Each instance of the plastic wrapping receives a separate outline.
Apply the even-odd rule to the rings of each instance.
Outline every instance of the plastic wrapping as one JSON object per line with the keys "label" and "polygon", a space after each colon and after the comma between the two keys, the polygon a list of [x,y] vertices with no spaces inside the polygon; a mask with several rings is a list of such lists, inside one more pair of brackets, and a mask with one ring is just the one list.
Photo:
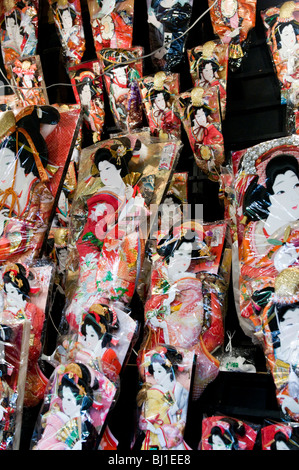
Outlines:
{"label": "plastic wrapping", "polygon": [[11,84],[18,97],[17,107],[24,107],[32,105],[47,105],[49,104],[47,92],[44,81],[42,68],[39,55],[22,58],[18,58],[11,63]]}
{"label": "plastic wrapping", "polygon": [[297,63],[298,49],[299,15],[299,4],[295,1],[286,1],[261,12],[261,16],[265,27],[266,39],[269,49],[282,90],[282,99],[286,99],[287,95],[293,93],[298,86],[298,67]]}
{"label": "plastic wrapping", "polygon": [[217,358],[220,362],[220,371],[239,372],[256,373],[255,361],[252,355],[252,351],[243,347],[236,347],[232,345],[232,340],[235,333],[231,334],[228,330],[227,333],[229,340],[223,351],[218,355],[217,353]]}
{"label": "plastic wrapping", "polygon": [[223,44],[218,40],[211,40],[202,45],[187,50],[191,77],[194,87],[201,87],[205,90],[215,86],[218,90],[221,110],[222,119],[225,119],[227,94],[226,90],[227,86],[228,58],[228,44]]}
{"label": "plastic wrapping", "polygon": [[[77,187],[72,206],[68,264],[69,284],[67,296],[70,302],[66,314],[69,324],[79,324],[76,318],[94,299],[102,298],[100,303],[119,301],[124,305],[128,305],[137,286],[144,256],[144,248],[161,201],[181,148],[181,141],[168,143],[153,141],[147,131],[123,136],[117,136],[82,150]],[[151,212],[146,208],[151,206]],[[105,165],[108,161],[107,172]]]}
{"label": "plastic wrapping", "polygon": [[194,87],[191,91],[187,91],[180,94],[176,101],[176,105],[185,130],[198,167],[213,181],[218,181],[220,174],[220,166],[224,161],[224,142],[222,132],[221,115],[219,103],[218,91],[215,87],[205,91],[202,87]]}
{"label": "plastic wrapping", "polygon": [[69,161],[80,123],[80,108],[67,109],[51,106],[30,106],[23,109],[15,115],[12,111],[7,111],[1,114],[1,130],[0,159],[2,171],[0,205],[1,209],[0,262],[23,262],[30,265],[41,252],[46,232],[49,226]]}
{"label": "plastic wrapping", "polygon": [[260,429],[259,425],[252,424],[235,418],[223,416],[218,416],[205,417],[202,422],[202,432],[201,441],[199,446],[199,450],[241,450],[246,451],[253,450],[257,439],[257,434]]}
{"label": "plastic wrapping", "polygon": [[298,136],[290,136],[262,143],[243,151],[236,152],[232,155],[235,174],[238,225],[239,269],[235,275],[238,280],[237,301],[240,324],[246,334],[263,347],[268,366],[274,379],[278,401],[287,419],[298,420],[298,378],[295,371],[298,366],[298,321],[296,317],[298,302],[297,284],[298,268],[298,237],[299,199]]}
{"label": "plastic wrapping", "polygon": [[143,62],[140,58],[143,53],[143,49],[139,47],[128,49],[101,49],[100,56],[101,71],[104,75],[104,81],[109,100],[110,108],[116,125],[120,130],[128,132],[137,128],[141,128],[143,119],[142,108],[142,103],[138,85],[138,79],[142,78],[143,70]]}
{"label": "plastic wrapping", "polygon": [[39,361],[43,347],[42,340],[43,333],[46,326],[47,304],[50,289],[52,284],[53,272],[53,268],[52,264],[39,262],[30,268],[24,265],[19,263],[3,265],[1,269],[1,276],[3,284],[3,289],[1,297],[3,303],[3,307],[2,317],[12,322],[21,319],[28,321],[30,325],[30,337],[28,340],[29,347],[28,356],[28,365],[25,383],[24,406],[31,407],[38,405],[43,398],[47,380],[39,365]]}
{"label": "plastic wrapping", "polygon": [[99,2],[98,0],[87,0],[95,49],[98,58],[100,59],[101,55],[101,50],[108,47],[115,48],[122,48],[126,49],[132,47],[134,10],[134,0],[104,0]]}
{"label": "plastic wrapping", "polygon": [[10,78],[10,66],[16,58],[20,58],[37,54],[36,53],[38,38],[38,22],[39,0],[18,1],[10,0],[12,1],[1,0],[0,5],[0,19],[1,25],[0,32],[0,36],[2,55],[8,78]]}
{"label": "plastic wrapping", "polygon": [[256,18],[256,0],[223,0],[216,2],[213,0],[209,0],[210,14],[213,30],[216,35],[220,38],[223,43],[229,45],[229,65],[232,70],[240,67],[244,53],[244,47],[249,31],[255,26]]}
{"label": "plastic wrapping", "polygon": [[149,32],[149,39],[153,65],[157,71],[162,70],[170,72],[176,72],[182,61],[185,49],[185,45],[192,12],[193,0],[147,0]]}
{"label": "plastic wrapping", "polygon": [[299,450],[299,432],[298,423],[294,423],[272,422],[270,420],[266,420],[263,425],[261,432],[261,440],[262,450],[270,450],[274,451],[283,450],[293,450],[291,451]]}
{"label": "plastic wrapping", "polygon": [[22,422],[23,404],[27,366],[30,335],[30,323],[26,319],[14,318],[16,319],[7,318],[6,313],[2,311],[0,317],[0,369],[1,373],[0,380],[0,450],[19,450]]}
{"label": "plastic wrapping", "polygon": [[100,433],[108,412],[114,400],[116,389],[115,385],[101,373],[80,362],[57,366],[48,383],[45,399],[37,421],[31,443],[31,450],[96,450]]}
{"label": "plastic wrapping", "polygon": [[145,372],[143,376],[143,384],[137,396],[137,404],[140,408],[139,428],[143,433],[143,439],[141,450],[189,450],[190,448],[184,440],[184,434],[186,423],[194,356],[192,352],[187,351],[164,345],[158,346],[147,353],[142,364]]}
{"label": "plastic wrapping", "polygon": [[59,337],[56,350],[50,358],[43,357],[57,367],[59,363],[65,365],[71,362],[81,362],[102,373],[111,381],[116,384],[118,383],[118,377],[125,361],[131,344],[135,339],[135,334],[137,327],[136,321],[132,319],[129,312],[115,302],[108,304],[93,303],[89,308],[82,311],[81,318],[81,323],[78,329],[69,330],[67,335]]}
{"label": "plastic wrapping", "polygon": [[100,66],[99,61],[92,61],[88,62],[84,62],[79,65],[73,67],[69,67],[68,71],[73,87],[76,102],[81,105],[84,112],[84,120],[93,133],[93,141],[95,142],[101,139],[105,117],[104,101],[103,82],[102,77],[100,74]]}
{"label": "plastic wrapping", "polygon": [[65,61],[66,68],[79,64],[82,60],[83,55],[85,51],[85,39],[81,9],[81,5],[80,0],[48,0],[59,39],[61,43],[63,56]]}
{"label": "plastic wrapping", "polygon": [[181,122],[174,104],[175,100],[175,96],[179,93],[179,74],[167,74],[163,72],[158,72],[153,76],[148,76],[143,78],[138,81],[140,92],[151,134],[154,136],[167,140],[172,139],[179,139],[181,136]]}
{"label": "plastic wrapping", "polygon": [[219,362],[212,354],[224,342],[224,302],[228,281],[221,276],[220,262],[226,265],[231,262],[223,259],[226,231],[226,223],[212,224],[204,226],[197,221],[186,221],[171,228],[168,234],[161,233],[156,245],[152,250],[152,260],[151,282],[144,310],[145,314],[145,328],[143,341],[140,347],[138,359],[138,365],[142,364],[148,351],[163,343],[176,347],[192,351],[196,356],[196,367],[192,392],[193,399],[198,399],[207,385],[217,376],[219,369]]}

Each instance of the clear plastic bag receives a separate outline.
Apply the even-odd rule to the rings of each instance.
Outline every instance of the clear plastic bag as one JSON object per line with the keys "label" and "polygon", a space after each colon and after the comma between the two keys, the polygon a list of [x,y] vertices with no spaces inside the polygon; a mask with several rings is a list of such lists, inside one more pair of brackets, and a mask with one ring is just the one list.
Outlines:
{"label": "clear plastic bag", "polygon": [[145,326],[143,342],[140,347],[138,358],[138,364],[142,364],[147,351],[153,349],[159,344],[168,344],[178,348],[193,351],[196,356],[196,365],[192,395],[193,399],[198,399],[207,385],[218,375],[219,367],[219,362],[212,354],[224,342],[224,308],[228,279],[223,277],[220,266],[221,261],[229,270],[230,259],[224,260],[224,249],[226,233],[226,224],[212,224],[204,226],[197,221],[186,221],[171,228],[168,234],[162,233],[152,249],[151,258],[152,267],[147,299],[145,303]]}
{"label": "clear plastic bag", "polygon": [[229,60],[228,64],[232,71],[240,68],[245,51],[248,34],[251,29],[254,28],[256,19],[256,0],[232,0],[234,1],[223,0],[216,2],[213,0],[209,0],[208,4],[210,8],[210,14],[213,30],[223,43],[229,45]]}
{"label": "clear plastic bag", "polygon": [[265,29],[266,39],[276,72],[282,91],[282,100],[286,100],[288,96],[293,93],[298,85],[298,66],[297,62],[298,52],[299,12],[299,5],[297,1],[291,2],[288,1],[271,7],[261,12],[262,19]]}
{"label": "clear plastic bag", "polygon": [[217,416],[205,417],[202,422],[202,432],[201,441],[199,446],[199,450],[253,450],[257,439],[257,435],[260,429],[259,425],[254,424],[231,417],[221,416]]}
{"label": "clear plastic bag", "polygon": [[226,94],[227,83],[228,61],[228,45],[223,43],[219,40],[211,40],[202,45],[187,50],[191,78],[194,86],[198,86],[207,89],[214,87],[218,88],[222,119],[225,119],[227,93]]}
{"label": "clear plastic bag", "polygon": [[299,432],[298,423],[294,423],[276,422],[269,420],[265,420],[261,429],[261,442],[262,450],[299,450]]}
{"label": "clear plastic bag", "polygon": [[24,406],[31,407],[38,405],[43,398],[46,385],[48,380],[42,371],[39,362],[41,356],[43,345],[43,335],[46,328],[48,300],[51,293],[54,272],[52,264],[40,261],[30,268],[20,263],[10,263],[1,267],[1,275],[3,282],[3,289],[1,297],[3,303],[2,310],[2,320],[12,322],[21,319],[28,321],[30,325],[30,337],[28,340],[29,347],[28,356],[28,364],[26,378],[24,382],[25,387],[24,402]]}
{"label": "clear plastic bag", "polygon": [[1,114],[1,123],[3,131],[0,147],[0,160],[3,178],[1,182],[0,211],[1,217],[0,234],[0,263],[9,262],[23,262],[30,265],[40,254],[45,240],[45,234],[49,228],[60,189],[72,152],[80,122],[80,109],[75,107],[71,109],[57,106],[29,106],[14,114],[11,110]]}
{"label": "clear plastic bag", "polygon": [[60,1],[48,0],[59,39],[61,43],[63,56],[66,68],[81,63],[85,50],[85,38],[80,0]]}
{"label": "clear plastic bag", "polygon": [[39,0],[31,0],[24,2],[19,2],[15,1],[11,2],[6,2],[5,0],[1,0],[0,5],[1,14],[0,19],[1,26],[0,33],[0,38],[3,61],[7,73],[7,77],[10,78],[10,66],[16,58],[35,55],[37,50],[38,36],[38,24],[39,4]]}
{"label": "clear plastic bag", "polygon": [[224,142],[222,132],[221,114],[220,110],[218,92],[217,88],[212,88],[205,90],[201,87],[195,87],[190,91],[181,93],[176,100],[176,105],[183,125],[187,135],[196,163],[203,173],[205,173],[212,181],[218,181],[220,174],[220,166],[224,161],[225,157],[224,152]]}
{"label": "clear plastic bag", "polygon": [[84,120],[92,132],[94,142],[101,140],[101,139],[105,118],[103,81],[100,73],[100,66],[99,61],[91,61],[87,62],[82,62],[78,65],[69,68],[68,71],[73,87],[76,102],[81,105],[84,112]]}
{"label": "clear plastic bag", "polygon": [[181,136],[181,122],[174,105],[175,97],[179,92],[179,74],[167,74],[163,72],[158,72],[153,76],[148,76],[138,80],[139,87],[141,96],[148,122],[151,134],[165,140],[173,139],[178,140]]}
{"label": "clear plastic bag", "polygon": [[240,324],[246,334],[263,347],[268,367],[272,374],[275,383],[278,402],[288,419],[298,420],[298,378],[296,374],[298,363],[298,321],[296,317],[298,308],[297,277],[299,273],[298,265],[299,171],[298,136],[290,136],[262,143],[249,149],[233,153],[233,160],[237,206],[238,240],[239,266],[235,271],[237,308]]}
{"label": "clear plastic bag", "polygon": [[108,47],[115,48],[122,48],[126,49],[132,47],[133,33],[134,7],[134,0],[104,0],[99,3],[97,0],[87,0],[95,49],[97,56],[100,60],[101,54],[101,50]]}
{"label": "clear plastic bag", "polygon": [[186,424],[191,380],[194,356],[192,352],[162,344],[151,350],[144,356],[144,360],[142,364],[143,373],[142,378],[143,383],[137,397],[137,404],[140,410],[139,423],[139,432],[143,438],[141,450],[169,450],[173,451],[182,450],[190,450],[190,448],[184,440],[184,433]]}
{"label": "clear plastic bag", "polygon": [[29,346],[30,338],[30,322],[25,319],[16,318],[12,319],[7,319],[4,311],[0,316],[0,369],[1,373],[0,382],[0,450],[19,450],[22,422],[23,404],[25,388]]}
{"label": "clear plastic bag", "polygon": [[185,45],[187,37],[188,28],[190,24],[193,4],[193,0],[183,0],[179,2],[172,0],[147,0],[149,32],[149,39],[153,65],[156,71],[162,70],[170,72],[176,72],[182,61],[185,49]]}
{"label": "clear plastic bag", "polygon": [[47,92],[44,80],[40,57],[36,55],[27,57],[18,58],[13,61],[11,65],[11,78],[10,82],[18,97],[18,101],[15,106],[19,108],[33,105],[47,105],[49,104]]}
{"label": "clear plastic bag", "polygon": [[[68,299],[71,303],[67,310],[68,322],[77,324],[75,311],[80,316],[83,309],[94,297],[104,303],[117,300],[128,306],[137,286],[144,256],[145,243],[150,234],[151,226],[154,222],[158,207],[167,185],[181,148],[181,142],[162,143],[151,139],[148,132],[117,136],[82,150],[78,183],[72,206],[68,262],[69,276]],[[106,175],[105,161],[110,169]],[[151,213],[147,208],[151,205]]]}
{"label": "clear plastic bag", "polygon": [[98,445],[98,439],[109,411],[115,399],[116,387],[112,382],[99,372],[82,363],[77,362],[57,366],[49,380],[45,397],[34,431],[31,442],[31,450],[96,450]]}
{"label": "clear plastic bag", "polygon": [[137,81],[143,76],[143,63],[140,58],[143,54],[143,48],[139,47],[135,47],[130,49],[118,49],[106,48],[101,50],[99,58],[101,66],[101,72],[104,76],[104,81],[107,94],[109,99],[110,109],[117,127],[122,131],[128,132],[137,128],[141,128],[143,119],[142,108],[142,102]]}

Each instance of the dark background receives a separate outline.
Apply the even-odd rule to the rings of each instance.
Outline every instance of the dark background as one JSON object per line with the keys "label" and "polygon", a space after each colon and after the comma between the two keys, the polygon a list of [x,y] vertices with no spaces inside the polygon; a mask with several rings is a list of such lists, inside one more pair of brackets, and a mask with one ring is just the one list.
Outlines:
{"label": "dark background", "polygon": [[[228,70],[226,119],[222,122],[226,155],[227,159],[231,151],[246,148],[260,142],[286,135],[286,110],[280,100],[280,88],[266,43],[264,30],[259,12],[278,3],[270,0],[257,0],[256,26],[250,31],[246,42],[245,55],[240,68],[233,72]],[[232,346],[249,350],[256,364],[257,374],[243,373],[220,372],[216,380],[209,385],[198,401],[190,403],[185,438],[190,447],[196,450],[201,436],[201,421],[203,416],[219,413],[258,424],[269,418],[280,420],[280,413],[275,396],[275,389],[271,375],[267,373],[263,354],[242,331],[239,325],[235,309],[232,290],[230,287],[225,321],[226,331],[235,332]],[[41,0],[38,50],[41,60],[50,103],[76,103],[67,73],[63,64],[61,48],[54,24],[48,22],[48,1]],[[120,393],[117,403],[111,411],[108,422],[111,429],[119,441],[119,451],[125,451],[129,449],[135,426],[135,399],[139,385],[138,373],[135,361],[136,356],[133,350],[128,359],[127,365],[122,372]],[[205,222],[223,219],[223,206],[218,197],[219,185],[207,179],[196,166],[185,132],[182,129],[182,140],[184,145],[176,169],[178,171],[189,171],[188,191],[190,204],[203,204],[203,217]],[[135,0],[133,46],[143,46],[145,55],[150,52],[149,47],[146,0]],[[186,50],[215,38],[208,12],[187,35]],[[86,50],[82,61],[92,60],[96,58],[91,32],[89,15],[86,0],[81,0],[86,46]],[[39,407],[33,410],[24,410],[21,449],[28,449]],[[192,88],[186,52],[178,71],[180,75],[181,92]],[[207,0],[194,0],[191,24],[208,8]],[[114,129],[114,122],[106,102],[106,121],[103,134],[105,140]],[[135,296],[132,303],[133,315],[142,322],[143,312],[139,299]],[[144,75],[154,73],[150,57],[144,60]],[[83,148],[91,144],[89,132],[84,132]],[[134,349],[137,350],[142,332],[142,327]]]}

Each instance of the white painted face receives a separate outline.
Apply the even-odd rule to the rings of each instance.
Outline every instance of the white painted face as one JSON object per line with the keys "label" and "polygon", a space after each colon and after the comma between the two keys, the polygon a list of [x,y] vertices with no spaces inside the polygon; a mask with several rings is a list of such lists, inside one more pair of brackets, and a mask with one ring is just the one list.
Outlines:
{"label": "white painted face", "polygon": [[204,67],[202,71],[202,75],[205,81],[209,82],[209,83],[213,81],[214,77],[214,73],[213,68],[211,63],[207,63]]}
{"label": "white painted face", "polygon": [[277,441],[276,445],[276,449],[279,450],[290,450],[286,443],[284,441],[280,440],[278,441]]}
{"label": "white painted face", "polygon": [[82,88],[80,96],[81,104],[84,106],[89,106],[91,101],[92,95],[91,97],[91,92],[90,87],[88,83],[86,83]]}
{"label": "white painted face", "polygon": [[155,104],[157,108],[161,110],[165,110],[167,106],[165,100],[163,93],[158,93],[155,99]]}
{"label": "white painted face", "polygon": [[191,263],[192,243],[183,242],[181,245],[178,249],[174,251],[172,255],[169,259],[169,261],[168,268],[171,273],[176,274],[181,273],[185,273],[188,269]]}
{"label": "white painted face", "polygon": [[286,173],[277,175],[273,185],[273,194],[269,197],[271,205],[269,209],[270,214],[280,219],[282,225],[286,222],[294,221],[299,219],[299,180],[297,175],[293,171],[289,170]]}
{"label": "white painted face", "polygon": [[296,43],[296,37],[294,29],[292,25],[290,24],[286,26],[285,26],[282,31],[281,34],[281,41],[282,47],[292,49]]}
{"label": "white painted face", "polygon": [[77,415],[80,411],[80,404],[77,404],[76,399],[70,388],[64,386],[62,390],[62,407],[65,414],[70,417]]}
{"label": "white painted face", "polygon": [[61,16],[62,20],[62,26],[65,31],[67,31],[71,29],[73,25],[72,18],[70,13],[68,9],[64,10]]}
{"label": "white painted face", "polygon": [[274,265],[278,272],[281,272],[282,270],[287,268],[291,266],[297,259],[299,255],[296,248],[293,244],[289,243],[284,244],[281,248],[280,247],[274,256]]}
{"label": "white painted face", "polygon": [[155,362],[152,364],[153,368],[153,376],[155,380],[158,384],[162,384],[167,378],[168,380],[168,375],[169,375],[164,367],[160,364],[156,362]]}
{"label": "white painted face", "polygon": [[5,284],[6,298],[6,303],[7,307],[18,306],[19,304],[20,308],[23,300],[23,298],[22,293],[18,291],[18,289],[10,283]]}
{"label": "white painted face", "polygon": [[106,161],[101,162],[98,164],[98,168],[100,175],[101,180],[105,186],[118,186],[119,184],[122,180],[120,174],[120,170],[117,169],[115,165],[114,165],[108,161],[104,160]]}
{"label": "white painted face", "polygon": [[6,30],[9,37],[11,39],[18,35],[19,31],[19,27],[16,23],[14,18],[11,17],[6,19]]}
{"label": "white painted face", "polygon": [[280,346],[279,359],[283,360],[288,363],[292,363],[294,365],[299,365],[299,307],[293,309],[289,309],[284,315],[283,320],[279,322],[279,334]]}
{"label": "white painted face", "polygon": [[96,346],[98,345],[99,339],[98,335],[94,328],[90,325],[86,325],[86,334],[82,341],[86,348],[90,350],[95,350]]}
{"label": "white painted face", "polygon": [[101,16],[107,15],[111,13],[114,10],[116,1],[114,0],[103,0],[101,10]]}
{"label": "white painted face", "polygon": [[4,191],[12,186],[13,179],[16,161],[16,156],[14,152],[10,149],[6,147],[0,148],[0,169],[1,173],[0,180],[0,190]]}
{"label": "white painted face", "polygon": [[125,85],[127,84],[127,78],[126,71],[125,67],[116,67],[114,70],[114,75],[116,79],[120,84]]}
{"label": "white painted face", "polygon": [[206,126],[207,122],[207,119],[205,114],[202,108],[201,108],[196,111],[194,120],[194,124],[197,124],[199,126]]}
{"label": "white painted face", "polygon": [[226,446],[223,441],[221,437],[217,435],[213,435],[213,442],[212,444],[213,450],[229,450],[229,447]]}

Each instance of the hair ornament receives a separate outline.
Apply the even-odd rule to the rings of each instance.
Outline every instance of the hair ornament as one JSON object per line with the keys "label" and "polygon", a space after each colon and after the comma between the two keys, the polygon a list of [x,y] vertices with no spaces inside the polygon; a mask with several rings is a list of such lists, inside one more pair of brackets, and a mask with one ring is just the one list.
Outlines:
{"label": "hair ornament", "polygon": [[285,303],[290,303],[285,301],[288,298],[293,302],[295,298],[298,298],[299,290],[299,272],[298,268],[290,267],[282,270],[275,280],[275,296],[277,303],[279,300],[279,298],[283,298]]}
{"label": "hair ornament", "polygon": [[166,79],[166,73],[162,71],[158,71],[154,76],[154,89],[159,91],[164,89],[164,83]]}
{"label": "hair ornament", "polygon": [[199,107],[204,105],[203,97],[204,93],[204,89],[201,87],[194,87],[191,92],[191,101],[193,106]]}
{"label": "hair ornament", "polygon": [[10,109],[0,113],[0,139],[6,138],[8,133],[11,133],[15,130],[16,126],[16,119],[14,113]]}
{"label": "hair ornament", "polygon": [[78,386],[81,395],[85,394],[84,393],[84,388],[78,384],[79,379],[83,378],[82,377],[82,373],[81,369],[79,365],[75,363],[72,363],[58,368],[57,372],[59,375],[59,384],[61,384],[62,379],[65,375],[66,376],[71,380]]}
{"label": "hair ornament", "polygon": [[8,13],[14,9],[15,7],[15,0],[4,0],[4,8],[6,13]]}
{"label": "hair ornament", "polygon": [[284,3],[283,3],[280,9],[279,19],[289,19],[292,17],[294,10],[295,12],[296,5],[294,1],[288,1]]}
{"label": "hair ornament", "polygon": [[57,0],[57,4],[58,8],[64,8],[64,7],[68,6],[68,0]]}
{"label": "hair ornament", "polygon": [[[254,175],[258,174],[257,167],[261,161],[261,157],[265,154],[271,151],[275,151],[276,148],[283,146],[299,147],[299,135],[292,135],[260,143],[248,149],[244,154],[241,160],[240,165],[240,172],[244,172],[245,175]],[[290,153],[290,150],[286,148],[286,153]]]}
{"label": "hair ornament", "polygon": [[81,82],[85,79],[87,78],[94,81],[95,75],[93,72],[88,70],[83,70],[85,71],[80,72],[79,75],[76,75],[75,78],[76,81]]}

